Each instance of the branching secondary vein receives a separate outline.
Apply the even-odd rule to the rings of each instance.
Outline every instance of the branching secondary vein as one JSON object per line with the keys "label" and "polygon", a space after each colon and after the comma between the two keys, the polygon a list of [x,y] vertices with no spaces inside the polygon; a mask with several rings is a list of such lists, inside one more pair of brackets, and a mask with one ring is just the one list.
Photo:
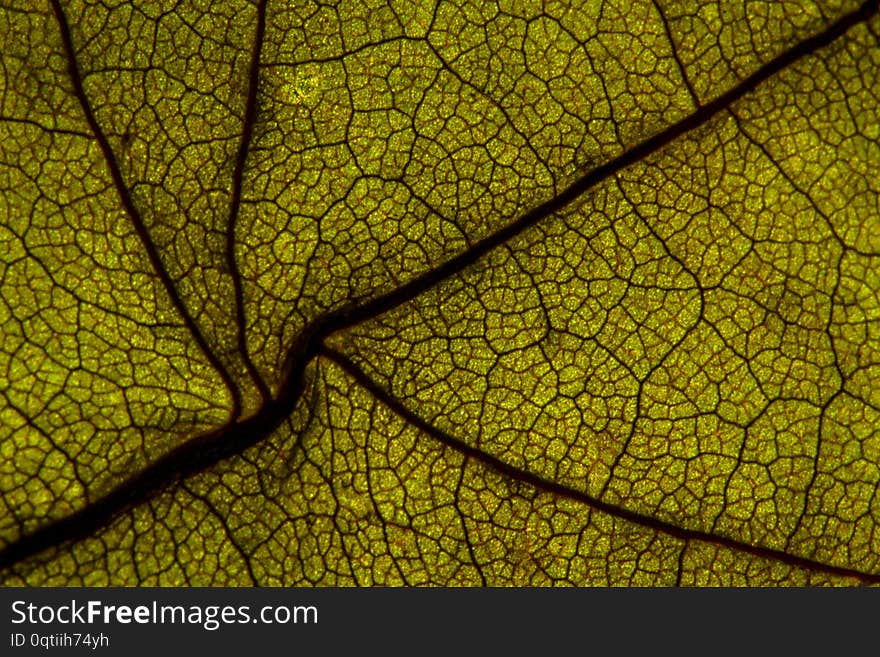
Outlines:
{"label": "branching secondary vein", "polygon": [[430,424],[410,410],[367,376],[360,368],[345,355],[329,347],[323,347],[320,354],[339,366],[361,386],[407,422],[447,447],[511,479],[531,486],[538,490],[582,503],[593,509],[685,541],[699,541],[724,547],[758,557],[778,561],[794,567],[846,577],[850,577],[866,583],[880,583],[880,575],[824,563],[771,548],[742,542],[726,536],[683,527],[607,502],[583,492],[541,477],[529,471],[514,467],[497,457],[478,449]]}

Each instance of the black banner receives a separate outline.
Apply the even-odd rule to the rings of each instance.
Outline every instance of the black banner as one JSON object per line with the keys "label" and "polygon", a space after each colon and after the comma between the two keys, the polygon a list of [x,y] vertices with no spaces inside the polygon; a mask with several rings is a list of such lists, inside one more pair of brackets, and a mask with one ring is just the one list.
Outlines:
{"label": "black banner", "polygon": [[435,654],[440,651],[454,654],[612,654],[659,653],[710,654],[718,650],[741,650],[748,654],[818,654],[879,654],[876,637],[880,592],[873,590],[768,589],[764,590],[583,589],[579,590],[520,589],[457,590],[447,589],[66,589],[0,589],[4,633],[0,649],[2,655],[90,653],[106,655],[177,655],[211,651],[211,655],[270,654]]}

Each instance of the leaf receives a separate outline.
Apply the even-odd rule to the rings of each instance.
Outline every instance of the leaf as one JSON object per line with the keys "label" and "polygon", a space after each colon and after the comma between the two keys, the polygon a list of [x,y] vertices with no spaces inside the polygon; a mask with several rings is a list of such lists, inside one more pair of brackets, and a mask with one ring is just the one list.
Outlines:
{"label": "leaf", "polygon": [[880,583],[880,229],[878,225],[880,53],[877,2],[533,3],[269,3],[65,3],[4,3],[0,135],[0,325],[0,429],[0,565],[4,584],[802,585]]}

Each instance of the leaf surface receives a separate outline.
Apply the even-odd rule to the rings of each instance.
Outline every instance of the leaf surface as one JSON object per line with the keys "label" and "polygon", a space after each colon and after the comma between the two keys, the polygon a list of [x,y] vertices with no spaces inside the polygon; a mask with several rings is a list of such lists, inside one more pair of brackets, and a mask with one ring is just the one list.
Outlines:
{"label": "leaf surface", "polygon": [[876,2],[765,2],[409,3],[68,3],[4,3],[0,123],[0,326],[0,570],[4,584],[846,585],[880,582],[880,149],[880,27]]}

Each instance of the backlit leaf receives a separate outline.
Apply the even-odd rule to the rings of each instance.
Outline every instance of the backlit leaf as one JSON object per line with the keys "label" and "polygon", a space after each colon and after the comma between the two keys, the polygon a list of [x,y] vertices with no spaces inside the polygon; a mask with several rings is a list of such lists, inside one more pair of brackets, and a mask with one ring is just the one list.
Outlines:
{"label": "backlit leaf", "polygon": [[819,2],[426,2],[13,2],[0,6],[0,339],[0,570],[3,584],[350,585],[848,585],[880,582],[880,30],[876,0]]}

